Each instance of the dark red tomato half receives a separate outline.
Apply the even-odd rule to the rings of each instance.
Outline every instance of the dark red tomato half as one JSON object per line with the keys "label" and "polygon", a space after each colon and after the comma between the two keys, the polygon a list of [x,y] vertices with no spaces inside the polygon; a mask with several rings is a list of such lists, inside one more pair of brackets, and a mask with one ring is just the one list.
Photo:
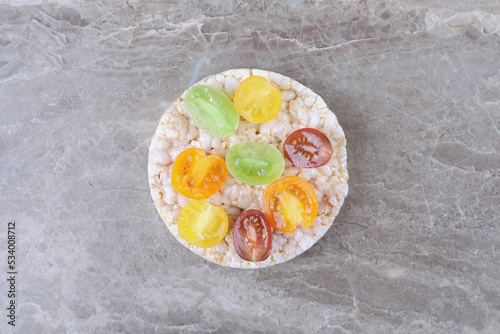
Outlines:
{"label": "dark red tomato half", "polygon": [[283,145],[283,150],[286,158],[296,166],[304,168],[311,168],[323,166],[328,162],[332,154],[332,145],[328,138],[319,130],[311,128],[303,128],[293,132],[293,133],[288,136]]}
{"label": "dark red tomato half", "polygon": [[253,262],[265,260],[269,255],[272,249],[272,229],[269,221],[266,215],[260,211],[252,209],[249,209],[240,214],[235,223],[233,233],[233,240],[236,251],[242,259]]}

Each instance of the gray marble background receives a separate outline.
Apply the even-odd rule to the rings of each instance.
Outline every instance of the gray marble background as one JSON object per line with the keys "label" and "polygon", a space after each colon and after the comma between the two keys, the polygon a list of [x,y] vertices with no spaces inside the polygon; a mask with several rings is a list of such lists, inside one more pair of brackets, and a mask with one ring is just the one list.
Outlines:
{"label": "gray marble background", "polygon": [[[469,1],[290,1],[153,1],[0,1],[0,114],[1,310],[6,308],[6,233],[8,220],[17,222],[17,327],[7,326],[3,310],[0,333],[351,333],[500,333],[500,5],[497,0]],[[350,192],[334,225],[314,247],[290,262],[262,270],[248,271],[230,269],[209,263],[182,247],[166,229],[150,198],[147,177],[148,145],[163,111],[187,87],[204,76],[237,67],[261,68],[281,73],[303,83],[322,96],[337,116],[347,136]]]}

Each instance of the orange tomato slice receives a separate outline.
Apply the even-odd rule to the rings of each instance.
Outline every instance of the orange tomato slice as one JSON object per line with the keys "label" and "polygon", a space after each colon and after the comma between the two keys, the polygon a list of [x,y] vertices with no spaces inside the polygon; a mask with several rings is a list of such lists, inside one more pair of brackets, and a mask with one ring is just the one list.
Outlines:
{"label": "orange tomato slice", "polygon": [[268,217],[273,228],[282,232],[292,233],[296,230],[298,225],[305,229],[312,227],[317,214],[318,206],[318,200],[313,188],[302,178],[295,176],[289,176],[271,183],[264,191],[263,196],[264,212]]}
{"label": "orange tomato slice", "polygon": [[227,168],[224,159],[217,155],[198,148],[190,148],[180,153],[174,163],[172,173],[172,185],[175,190],[186,197],[193,199],[206,199],[215,194],[223,184],[227,175]]}

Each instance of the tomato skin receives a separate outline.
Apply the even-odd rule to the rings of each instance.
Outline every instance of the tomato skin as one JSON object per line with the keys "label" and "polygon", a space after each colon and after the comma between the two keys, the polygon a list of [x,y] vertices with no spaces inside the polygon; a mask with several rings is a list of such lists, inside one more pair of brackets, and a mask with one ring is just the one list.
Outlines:
{"label": "tomato skin", "polygon": [[219,243],[226,235],[228,228],[228,219],[227,215],[223,209],[216,205],[204,200],[194,200],[185,205],[181,210],[178,220],[178,228],[179,234],[184,240],[193,245],[198,247],[207,248],[212,247]]}
{"label": "tomato skin", "polygon": [[257,75],[252,75],[241,82],[236,91],[233,100],[235,108],[241,115],[245,119],[253,123],[261,123],[266,122],[276,117],[281,110],[282,106],[282,97],[280,91],[272,85],[268,79]]}
{"label": "tomato skin", "polygon": [[288,136],[283,145],[283,150],[285,157],[297,167],[308,168],[313,168],[323,166],[330,160],[333,150],[330,140],[319,130],[311,128],[303,128],[293,132],[293,133]]}
{"label": "tomato skin", "polygon": [[302,178],[295,176],[287,176],[272,183],[263,191],[263,198],[264,212],[268,217],[273,228],[282,232],[291,233],[295,232],[298,225],[305,229],[312,227],[318,211],[318,200],[313,188]]}
{"label": "tomato skin", "polygon": [[265,260],[271,252],[272,248],[272,230],[269,220],[265,214],[260,211],[253,209],[249,209],[240,214],[235,223],[233,231],[233,239],[235,250],[242,259],[247,261],[256,262]]}
{"label": "tomato skin", "polygon": [[171,179],[173,188],[182,195],[192,199],[207,199],[216,193],[224,183],[227,175],[227,168],[224,159],[217,155],[198,148],[189,148],[179,154],[174,163]]}

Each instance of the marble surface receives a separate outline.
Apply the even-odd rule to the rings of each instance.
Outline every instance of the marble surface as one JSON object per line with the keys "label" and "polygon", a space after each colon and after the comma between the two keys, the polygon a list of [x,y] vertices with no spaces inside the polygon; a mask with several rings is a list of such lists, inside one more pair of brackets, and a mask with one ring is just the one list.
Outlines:
{"label": "marble surface", "polygon": [[[1,308],[6,307],[6,222],[17,221],[18,303],[16,328],[10,327],[3,315],[0,332],[31,333],[500,333],[500,8],[498,1],[290,1],[164,1],[73,1],[1,0],[0,5],[0,196],[2,260]],[[166,229],[150,198],[147,176],[148,145],[163,111],[188,86],[207,75],[238,67],[260,68],[282,73],[304,84],[322,96],[335,113],[347,136],[350,192],[334,225],[314,247],[290,262],[262,270],[242,271],[211,264],[182,247]]]}

